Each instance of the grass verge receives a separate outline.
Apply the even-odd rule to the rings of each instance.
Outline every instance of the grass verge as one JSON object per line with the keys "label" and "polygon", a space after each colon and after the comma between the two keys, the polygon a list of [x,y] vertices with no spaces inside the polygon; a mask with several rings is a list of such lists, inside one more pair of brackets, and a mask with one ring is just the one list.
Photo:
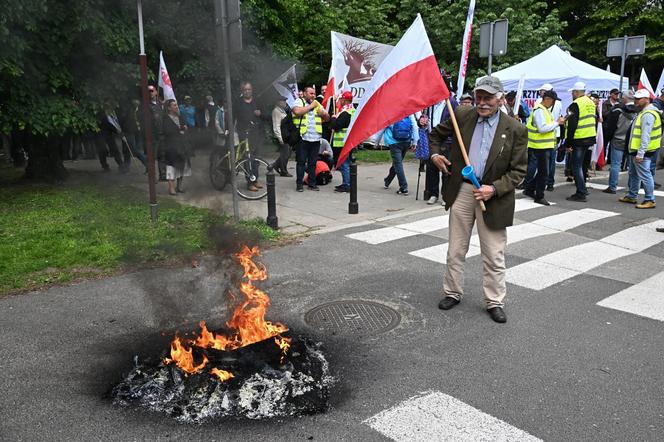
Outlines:
{"label": "grass verge", "polygon": [[[391,155],[389,150],[373,150],[365,149],[363,150],[356,150],[352,153],[354,157],[358,163],[392,163]],[[410,151],[405,156],[404,161],[418,161]]]}
{"label": "grass verge", "polygon": [[[151,224],[144,193],[128,186],[112,188],[93,185],[81,187],[34,185],[10,185],[0,188],[0,294],[4,294],[68,282],[82,278],[101,277],[128,270],[160,264],[183,262],[194,256],[213,250],[214,246],[208,234],[210,227],[228,222],[228,217],[215,214],[209,210],[181,205],[173,200],[160,200],[159,219],[155,226]],[[265,241],[278,241],[282,235],[272,230],[261,219],[242,221],[239,228]]]}

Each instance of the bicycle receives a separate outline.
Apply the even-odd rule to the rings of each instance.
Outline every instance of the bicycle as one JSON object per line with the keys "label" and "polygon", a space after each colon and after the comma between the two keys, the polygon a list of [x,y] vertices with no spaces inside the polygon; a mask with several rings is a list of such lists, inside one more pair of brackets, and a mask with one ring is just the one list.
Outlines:
{"label": "bicycle", "polygon": [[[262,165],[267,172],[268,168],[268,163],[262,159],[252,154],[250,148],[248,138],[239,143],[235,148],[235,153],[236,163],[235,167],[236,183],[238,182],[238,177],[242,178],[249,177],[250,181],[255,181],[257,177],[252,173],[250,165],[253,160],[257,165],[257,171]],[[223,153],[225,150],[217,149],[210,154],[210,160],[209,173],[212,186],[217,190],[223,190],[230,180],[230,152]],[[261,199],[267,195],[267,190],[265,187],[256,192],[252,192],[240,185],[237,185],[237,193],[243,198],[249,200],[257,200]]]}

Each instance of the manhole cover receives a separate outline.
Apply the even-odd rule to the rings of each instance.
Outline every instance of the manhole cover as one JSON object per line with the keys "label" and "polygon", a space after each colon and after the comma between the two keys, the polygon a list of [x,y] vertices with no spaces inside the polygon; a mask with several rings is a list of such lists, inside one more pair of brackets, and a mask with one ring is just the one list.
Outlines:
{"label": "manhole cover", "polygon": [[349,300],[347,301],[337,301],[317,306],[305,314],[305,321],[311,326],[320,331],[329,331],[337,334],[356,335],[372,335],[381,333],[392,329],[400,323],[400,316],[398,312],[384,305],[369,301]]}

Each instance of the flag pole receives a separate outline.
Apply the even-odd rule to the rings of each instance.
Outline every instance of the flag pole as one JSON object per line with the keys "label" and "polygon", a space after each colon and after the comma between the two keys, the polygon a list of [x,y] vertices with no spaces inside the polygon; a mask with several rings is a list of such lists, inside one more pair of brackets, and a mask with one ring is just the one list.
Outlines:
{"label": "flag pole", "polygon": [[[463,158],[466,166],[470,166],[470,161],[462,138],[460,132],[453,108],[451,104],[451,100],[446,100],[447,106],[454,129],[456,137],[458,141]],[[480,200],[478,202],[480,206],[482,211],[485,212],[486,208],[484,201]]]}

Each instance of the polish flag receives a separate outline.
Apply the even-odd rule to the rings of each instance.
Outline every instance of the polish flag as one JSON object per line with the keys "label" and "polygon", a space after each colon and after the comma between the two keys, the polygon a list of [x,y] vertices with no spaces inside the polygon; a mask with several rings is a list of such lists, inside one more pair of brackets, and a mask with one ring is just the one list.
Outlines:
{"label": "polish flag", "polygon": [[328,80],[326,87],[326,91],[322,103],[323,108],[327,109],[328,104],[328,100],[335,95],[335,86],[334,65],[330,69]]}
{"label": "polish flag", "polygon": [[[591,158],[591,162],[595,164],[597,168],[602,169],[606,163],[605,161],[604,142],[602,123],[598,123],[596,130],[596,143],[593,147]],[[600,101],[597,106],[599,114],[601,113],[602,101]]]}
{"label": "polish flag", "polygon": [[472,35],[472,27],[474,15],[475,4],[475,0],[471,0],[469,5],[463,39],[462,50],[459,73],[458,74],[457,91],[456,93],[459,98],[462,95],[465,81],[469,52]]}
{"label": "polish flag", "polygon": [[658,83],[654,92],[657,94],[662,94],[664,90],[664,69],[663,67]]}
{"label": "polish flag", "polygon": [[392,51],[386,57],[378,68],[362,97],[348,128],[343,148],[339,155],[337,169],[343,163],[352,149],[377,132],[402,119],[434,104],[449,98],[450,94],[440,74],[439,68],[426,32],[421,16],[418,14],[415,20]]}
{"label": "polish flag", "polygon": [[162,88],[163,92],[164,100],[173,99],[177,101],[174,92],[170,78],[165,64],[162,51],[160,51],[160,60],[159,73],[158,86]]}
{"label": "polish flag", "polygon": [[656,96],[657,95],[655,95],[644,68],[643,70],[643,67],[640,76],[637,90],[640,89],[647,89],[650,94],[650,98],[655,100]]}

